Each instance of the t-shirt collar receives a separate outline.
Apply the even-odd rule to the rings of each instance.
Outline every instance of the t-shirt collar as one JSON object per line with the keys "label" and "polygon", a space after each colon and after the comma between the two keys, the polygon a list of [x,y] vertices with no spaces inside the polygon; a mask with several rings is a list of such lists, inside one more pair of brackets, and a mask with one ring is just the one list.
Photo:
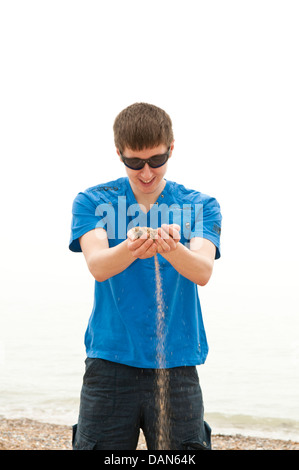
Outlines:
{"label": "t-shirt collar", "polygon": [[[138,204],[134,194],[128,177],[126,177],[127,192],[127,196],[129,204]],[[165,203],[165,201],[164,199],[168,193],[169,185],[170,182],[165,178],[164,178],[166,182],[165,186],[163,190],[157,199],[154,204]]]}

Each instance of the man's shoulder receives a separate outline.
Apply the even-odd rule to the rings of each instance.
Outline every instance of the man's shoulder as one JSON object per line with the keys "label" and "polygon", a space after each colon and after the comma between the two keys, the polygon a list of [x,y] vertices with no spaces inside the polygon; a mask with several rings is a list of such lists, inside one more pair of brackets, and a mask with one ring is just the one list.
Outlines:
{"label": "man's shoulder", "polygon": [[189,188],[181,184],[169,180],[169,190],[172,195],[175,199],[179,199],[182,202],[186,204],[199,204],[206,205],[212,201],[216,201],[214,197],[208,195],[195,189]]}
{"label": "man's shoulder", "polygon": [[114,204],[115,200],[116,202],[118,197],[124,195],[127,189],[126,178],[122,177],[105,183],[101,183],[90,187],[79,193],[77,197],[86,197],[95,204],[99,204],[105,202]]}
{"label": "man's shoulder", "polygon": [[115,193],[123,194],[126,190],[126,179],[127,178],[123,177],[115,180],[104,183],[101,183],[91,187],[87,188],[84,192],[87,194],[117,194]]}

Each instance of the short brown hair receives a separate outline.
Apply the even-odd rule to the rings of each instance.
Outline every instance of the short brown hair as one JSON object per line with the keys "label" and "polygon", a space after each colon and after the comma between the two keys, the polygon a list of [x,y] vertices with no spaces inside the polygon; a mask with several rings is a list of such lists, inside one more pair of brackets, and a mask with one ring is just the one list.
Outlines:
{"label": "short brown hair", "polygon": [[121,111],[115,119],[113,128],[115,145],[122,153],[126,147],[136,151],[142,150],[146,148],[152,148],[164,144],[169,147],[173,140],[172,122],[169,116],[165,111],[158,107],[147,103],[135,103]]}

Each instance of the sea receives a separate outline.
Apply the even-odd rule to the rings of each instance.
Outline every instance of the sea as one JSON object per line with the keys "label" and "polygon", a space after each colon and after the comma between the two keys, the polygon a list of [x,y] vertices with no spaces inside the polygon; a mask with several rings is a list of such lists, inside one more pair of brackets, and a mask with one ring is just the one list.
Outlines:
{"label": "sea", "polygon": [[[210,425],[214,433],[246,435],[299,441],[299,338],[298,295],[294,289],[274,288],[268,284],[257,288],[248,284],[223,282],[223,273],[216,271],[215,280],[199,290],[204,319],[210,350],[205,364],[197,367],[204,399],[205,419]],[[68,259],[68,269],[60,267],[53,276],[31,270],[19,279],[17,293],[15,287],[17,281],[12,273],[7,273],[2,282],[0,328],[0,416],[8,418],[28,418],[44,422],[69,425],[75,424],[77,420],[85,357],[84,334],[92,307],[93,293],[93,282],[81,255],[76,255],[75,261]]]}

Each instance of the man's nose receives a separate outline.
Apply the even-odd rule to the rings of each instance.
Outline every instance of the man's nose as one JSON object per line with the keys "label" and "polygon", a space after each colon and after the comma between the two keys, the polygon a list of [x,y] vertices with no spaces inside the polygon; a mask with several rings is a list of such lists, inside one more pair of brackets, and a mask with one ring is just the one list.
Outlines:
{"label": "man's nose", "polygon": [[147,176],[151,176],[153,173],[151,167],[147,164],[149,163],[145,163],[145,165],[142,170],[141,173],[141,175],[145,177]]}

